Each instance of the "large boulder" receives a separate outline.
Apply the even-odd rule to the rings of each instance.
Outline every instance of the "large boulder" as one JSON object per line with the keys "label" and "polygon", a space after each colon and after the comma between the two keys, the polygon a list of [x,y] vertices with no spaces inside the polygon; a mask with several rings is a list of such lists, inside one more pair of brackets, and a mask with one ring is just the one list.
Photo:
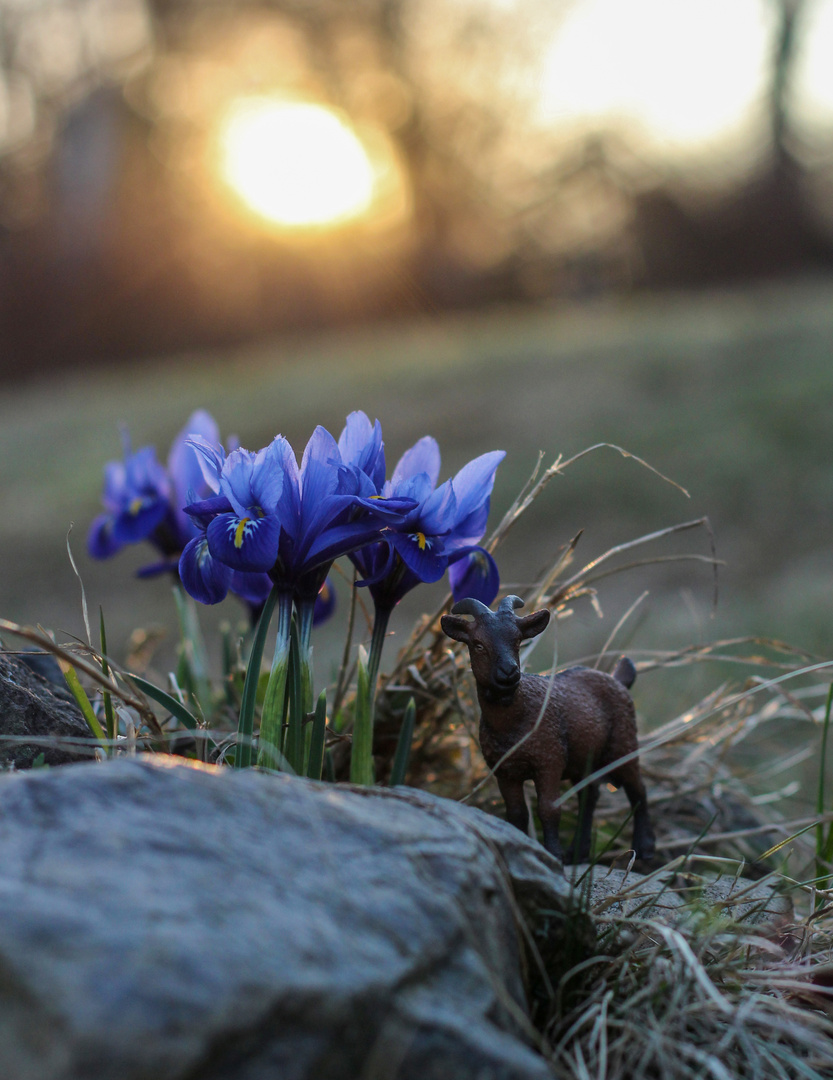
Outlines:
{"label": "large boulder", "polygon": [[246,771],[234,772],[158,758],[152,761],[126,760],[0,777],[0,1076],[12,1080],[267,1080],[417,1080],[544,1080],[552,1074],[536,1050],[526,1011],[526,948],[541,912],[546,912],[548,942],[568,942],[574,953],[586,930],[556,860],[517,830],[478,811],[410,789],[356,789]]}
{"label": "large boulder", "polygon": [[94,748],[89,727],[65,687],[55,684],[52,676],[57,667],[52,658],[37,654],[16,654],[0,651],[0,768],[30,768],[39,757],[45,764],[57,765],[94,757]]}

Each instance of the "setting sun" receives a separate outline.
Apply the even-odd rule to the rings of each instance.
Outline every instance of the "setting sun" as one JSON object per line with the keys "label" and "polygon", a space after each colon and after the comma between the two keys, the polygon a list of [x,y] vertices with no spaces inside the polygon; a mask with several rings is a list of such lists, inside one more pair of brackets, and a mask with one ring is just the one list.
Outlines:
{"label": "setting sun", "polygon": [[364,215],[374,198],[374,167],[361,141],[335,111],[315,104],[283,101],[266,97],[247,97],[234,103],[226,115],[221,134],[222,173],[229,186],[250,209],[269,221],[286,228],[320,227],[345,222]]}

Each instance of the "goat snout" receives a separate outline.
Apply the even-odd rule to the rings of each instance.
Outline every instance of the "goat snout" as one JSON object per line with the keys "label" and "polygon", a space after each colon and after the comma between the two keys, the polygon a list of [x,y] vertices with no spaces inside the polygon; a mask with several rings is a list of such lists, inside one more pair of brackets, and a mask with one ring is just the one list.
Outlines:
{"label": "goat snout", "polygon": [[493,684],[496,689],[502,692],[509,692],[514,691],[521,679],[521,674],[519,666],[515,664],[502,664],[497,667],[493,674]]}

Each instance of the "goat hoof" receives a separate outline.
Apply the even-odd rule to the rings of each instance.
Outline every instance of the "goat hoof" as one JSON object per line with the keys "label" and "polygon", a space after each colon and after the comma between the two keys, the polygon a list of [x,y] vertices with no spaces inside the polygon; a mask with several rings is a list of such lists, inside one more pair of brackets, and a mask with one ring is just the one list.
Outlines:
{"label": "goat hoof", "polygon": [[655,855],[655,840],[652,838],[644,843],[634,845],[635,856],[638,860],[649,861],[653,859]]}

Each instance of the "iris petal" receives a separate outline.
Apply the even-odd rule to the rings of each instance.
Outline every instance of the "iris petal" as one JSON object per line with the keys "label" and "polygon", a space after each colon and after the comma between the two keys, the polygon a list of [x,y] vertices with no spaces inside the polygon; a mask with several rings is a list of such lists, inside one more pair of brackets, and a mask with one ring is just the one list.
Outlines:
{"label": "iris petal", "polygon": [[385,461],[381,427],[377,419],[372,427],[365,412],[355,411],[347,417],[345,427],[338,441],[338,448],[343,462],[356,468],[371,481],[377,493],[381,492],[385,479]]}
{"label": "iris petal", "polygon": [[217,490],[207,484],[203,476],[201,461],[202,455],[186,440],[199,435],[208,445],[219,446],[219,427],[206,410],[196,410],[189,418],[172,445],[168,458],[168,472],[175,490],[177,507],[182,507],[188,500],[189,490],[201,494]]}
{"label": "iris petal", "polygon": [[390,541],[403,561],[422,582],[430,583],[438,580],[443,576],[448,564],[448,558],[443,548],[441,538],[429,537],[422,533],[409,534],[392,532],[389,536]]}
{"label": "iris petal", "polygon": [[210,518],[215,516],[220,513],[231,512],[233,509],[231,504],[227,498],[223,495],[219,495],[190,504],[184,508],[186,514],[195,518]]}
{"label": "iris petal", "polygon": [[464,519],[455,524],[451,533],[446,539],[446,549],[453,550],[470,547],[478,542],[484,534],[489,514],[490,501],[488,497],[483,504],[475,509]]}
{"label": "iris petal", "polygon": [[133,503],[114,518],[113,537],[121,543],[133,543],[147,538],[164,519],[168,511],[168,502],[159,497],[150,497],[142,498],[137,496]]}
{"label": "iris petal", "polygon": [[379,540],[381,536],[381,528],[379,523],[366,518],[345,524],[336,524],[322,531],[314,540],[305,556],[305,569],[313,569],[323,563]]}
{"label": "iris petal", "polygon": [[419,511],[419,520],[422,531],[428,534],[442,535],[451,531],[457,516],[457,499],[452,481],[446,481],[426,499]]}
{"label": "iris petal", "polygon": [[347,464],[353,464],[361,467],[360,460],[373,434],[373,428],[368,417],[364,412],[359,410],[351,413],[347,416],[344,428],[338,440],[338,447],[342,461]]}
{"label": "iris petal", "polygon": [[246,516],[248,512],[256,503],[252,490],[252,480],[257,454],[241,448],[229,454],[220,477],[220,490],[228,499],[234,510],[241,518]]}
{"label": "iris petal", "polygon": [[283,475],[283,486],[276,512],[282,527],[293,541],[299,535],[301,527],[301,486],[299,472],[294,453],[288,441],[284,438],[279,436],[272,445],[276,461],[279,462]]}
{"label": "iris petal", "polygon": [[104,468],[104,481],[102,501],[107,508],[115,512],[120,510],[123,502],[126,483],[126,472],[124,464],[119,461],[107,462]]}
{"label": "iris petal", "polygon": [[264,604],[272,588],[272,581],[266,573],[255,573],[239,571],[231,571],[229,591],[253,607],[258,607]]}
{"label": "iris petal", "polygon": [[300,473],[301,501],[301,526],[304,534],[313,530],[316,519],[320,519],[320,510],[322,503],[330,497],[339,494],[339,472],[340,456],[337,444],[331,434],[319,425],[308,442],[304,452]]}
{"label": "iris petal", "polygon": [[491,494],[494,483],[496,470],[505,456],[505,451],[494,451],[482,455],[465,465],[454,477],[452,481],[457,500],[458,512],[458,520],[463,520],[484,503]]}
{"label": "iris petal", "polygon": [[382,542],[365,546],[349,557],[362,575],[362,580],[355,582],[358,587],[376,585],[383,581],[393,570],[396,552],[392,545],[386,542]]}
{"label": "iris petal", "polygon": [[426,473],[432,489],[437,485],[440,469],[440,453],[437,441],[432,436],[426,436],[421,439],[401,457],[395,468],[391,481],[392,488],[397,492],[402,483],[419,473]]}
{"label": "iris petal", "polygon": [[114,519],[112,514],[101,514],[95,518],[91,525],[87,540],[88,552],[94,558],[100,559],[107,558],[115,554],[124,544],[113,536]]}
{"label": "iris petal", "polygon": [[276,561],[280,534],[280,523],[274,515],[258,519],[227,513],[214,518],[208,526],[206,533],[211,554],[232,569],[253,572],[266,572],[272,569]]}
{"label": "iris petal", "polygon": [[197,461],[204,481],[211,491],[218,493],[220,486],[220,477],[225,460],[225,453],[222,446],[219,442],[214,443],[207,441],[200,433],[188,437],[186,441],[196,452]]}
{"label": "iris petal", "polygon": [[256,455],[251,485],[253,501],[250,505],[258,505],[266,515],[275,514],[284,486],[284,475],[283,466],[284,456],[280,444],[287,441],[281,436],[277,436],[270,445]]}
{"label": "iris petal", "polygon": [[490,554],[482,548],[477,547],[466,553],[449,567],[449,578],[455,602],[467,598],[473,598],[488,606],[492,604],[499,590],[500,584],[499,572],[496,563]]}
{"label": "iris petal", "polygon": [[179,562],[179,574],[186,591],[195,599],[204,604],[214,604],[223,600],[227,594],[232,571],[212,556],[205,536],[200,536],[189,542],[183,552]]}

